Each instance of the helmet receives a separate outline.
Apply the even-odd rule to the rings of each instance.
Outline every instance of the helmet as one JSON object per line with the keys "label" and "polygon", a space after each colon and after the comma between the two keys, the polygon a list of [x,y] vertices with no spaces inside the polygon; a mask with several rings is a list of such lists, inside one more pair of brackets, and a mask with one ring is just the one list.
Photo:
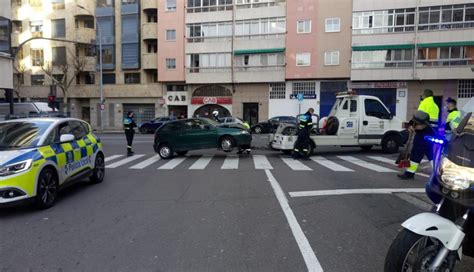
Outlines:
{"label": "helmet", "polygon": [[211,113],[215,116],[218,116],[219,112],[216,110],[215,110]]}
{"label": "helmet", "polygon": [[428,114],[422,111],[418,110],[418,112],[417,110],[413,116],[414,121],[421,124],[428,124],[430,119]]}

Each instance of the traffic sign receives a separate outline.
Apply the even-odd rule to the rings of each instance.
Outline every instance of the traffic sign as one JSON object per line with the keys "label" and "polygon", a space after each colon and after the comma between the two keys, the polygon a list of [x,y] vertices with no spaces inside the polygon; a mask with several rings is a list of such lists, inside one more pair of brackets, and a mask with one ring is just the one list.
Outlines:
{"label": "traffic sign", "polygon": [[297,99],[300,103],[301,102],[304,100],[304,94],[302,93],[298,93],[297,95]]}

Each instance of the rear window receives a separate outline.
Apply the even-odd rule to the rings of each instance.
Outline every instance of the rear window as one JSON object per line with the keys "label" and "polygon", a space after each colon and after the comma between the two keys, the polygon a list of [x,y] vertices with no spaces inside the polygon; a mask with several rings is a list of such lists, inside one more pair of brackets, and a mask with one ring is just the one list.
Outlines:
{"label": "rear window", "polygon": [[181,130],[182,124],[182,122],[172,122],[165,124],[160,130],[160,132],[173,132]]}

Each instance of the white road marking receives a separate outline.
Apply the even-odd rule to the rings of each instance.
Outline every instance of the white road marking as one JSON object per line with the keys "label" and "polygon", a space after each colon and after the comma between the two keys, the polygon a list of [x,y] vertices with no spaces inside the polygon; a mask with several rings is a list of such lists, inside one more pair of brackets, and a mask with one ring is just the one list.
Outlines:
{"label": "white road marking", "polygon": [[204,155],[200,157],[194,164],[189,167],[190,170],[201,170],[205,169],[212,159],[213,157],[213,155]]}
{"label": "white road marking", "polygon": [[427,178],[431,177],[430,176],[430,175],[422,173],[416,173],[414,174]]}
{"label": "white road marking", "polygon": [[[383,162],[394,165],[394,161],[390,159],[384,157],[376,156],[367,156],[370,158],[378,161]],[[417,175],[428,178],[431,176],[423,173],[414,173]]]}
{"label": "white road marking", "polygon": [[301,252],[308,270],[308,271],[313,272],[322,272],[323,269],[306,237],[293,212],[289,205],[288,200],[280,185],[277,181],[272,174],[270,170],[265,170],[265,172],[271,185],[277,199],[286,217],[294,237],[296,241]]}
{"label": "white road marking", "polygon": [[307,166],[300,161],[291,158],[285,157],[281,157],[281,158],[292,170],[299,171],[312,171],[312,169]]}
{"label": "white road marking", "polygon": [[418,198],[407,193],[396,193],[395,195],[400,198],[414,205],[423,210],[430,211],[433,206],[433,204],[428,203]]}
{"label": "white road marking", "polygon": [[222,169],[228,170],[233,169],[238,169],[239,163],[239,157],[235,155],[228,155],[225,160],[221,168]]}
{"label": "white road marking", "polygon": [[255,169],[262,169],[264,170],[273,169],[272,165],[270,163],[266,157],[267,156],[261,155],[253,155],[253,162],[254,160]]}
{"label": "white road marking", "polygon": [[180,164],[186,159],[185,157],[181,157],[179,158],[175,158],[170,161],[167,163],[158,168],[158,169],[165,170],[171,170],[173,169]]}
{"label": "white road marking", "polygon": [[125,156],[123,155],[111,155],[113,156],[109,156],[105,158],[105,162],[106,162],[119,158]]}
{"label": "white road marking", "polygon": [[138,154],[140,155],[135,155],[128,157],[124,159],[111,164],[105,167],[108,168],[116,168],[120,166],[124,165],[140,158],[146,155],[142,154]]}
{"label": "white road marking", "polygon": [[291,192],[288,194],[292,197],[299,197],[320,196],[346,195],[355,194],[382,194],[405,193],[424,193],[426,189],[422,188],[384,188],[380,189],[347,189],[327,190],[309,191]]}
{"label": "white road marking", "polygon": [[129,168],[132,169],[143,169],[149,166],[154,163],[158,162],[160,159],[159,155],[154,155],[154,156],[131,167]]}
{"label": "white road marking", "polygon": [[352,156],[338,156],[338,158],[339,158],[354,164],[367,169],[378,172],[395,172],[397,171],[387,168],[371,163],[361,160]]}
{"label": "white road marking", "polygon": [[326,158],[319,156],[315,156],[310,158],[312,159],[312,160],[320,165],[328,168],[331,170],[338,172],[353,172],[353,170],[338,164],[326,159]]}

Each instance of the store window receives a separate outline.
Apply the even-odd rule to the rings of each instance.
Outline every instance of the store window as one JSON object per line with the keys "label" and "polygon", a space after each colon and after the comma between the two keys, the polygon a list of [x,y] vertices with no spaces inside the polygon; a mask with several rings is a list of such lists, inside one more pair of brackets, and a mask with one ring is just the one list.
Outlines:
{"label": "store window", "polygon": [[124,74],[125,78],[125,84],[139,84],[140,82],[140,73],[126,73]]}

